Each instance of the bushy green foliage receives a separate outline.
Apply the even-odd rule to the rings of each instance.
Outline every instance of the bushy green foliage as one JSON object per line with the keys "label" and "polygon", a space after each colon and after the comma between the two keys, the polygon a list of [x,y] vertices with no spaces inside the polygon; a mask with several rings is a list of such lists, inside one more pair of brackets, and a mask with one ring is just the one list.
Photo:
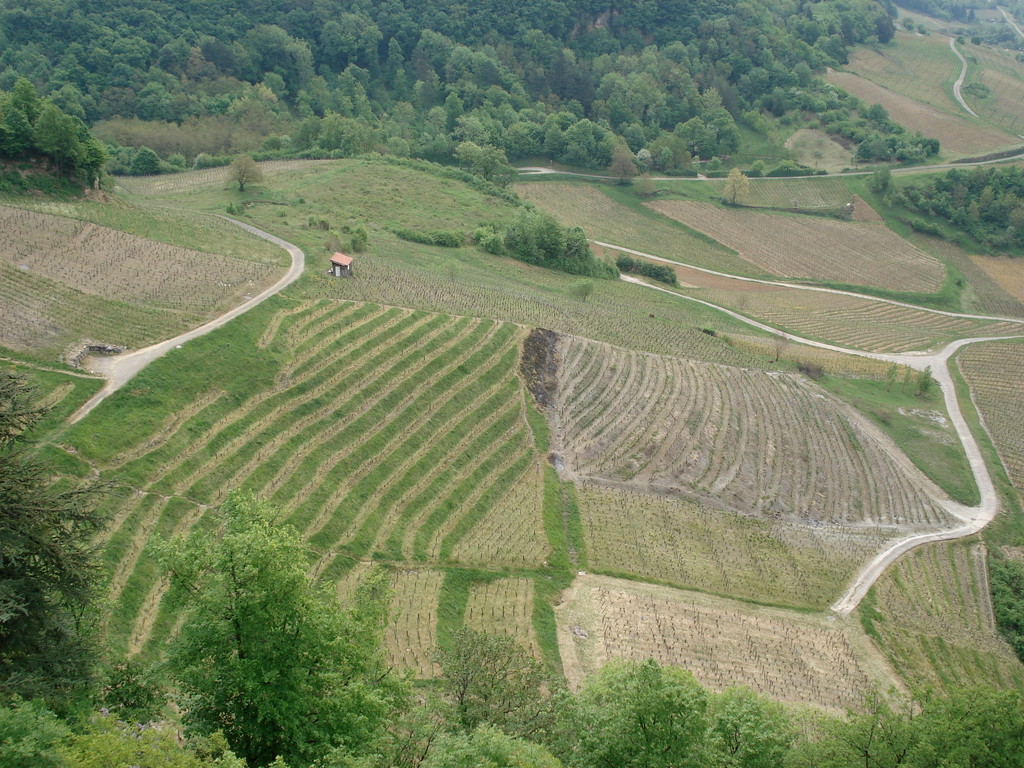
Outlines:
{"label": "bushy green foliage", "polygon": [[422,244],[454,248],[462,247],[465,243],[465,236],[462,232],[455,230],[436,230],[423,232],[401,227],[392,227],[391,231],[401,239]]}
{"label": "bushy green foliage", "polygon": [[509,253],[525,262],[570,273],[592,277],[607,278],[617,277],[618,271],[612,264],[597,260],[593,255],[582,229],[575,227],[565,230],[551,215],[526,207],[522,207],[504,233],[504,246]]}
{"label": "bushy green foliage", "polygon": [[0,369],[0,570],[0,696],[15,694],[26,697],[47,696],[54,705],[69,705],[75,693],[89,680],[95,655],[86,610],[93,600],[96,569],[91,540],[104,519],[95,506],[95,486],[74,487],[51,481],[51,470],[28,454],[24,433],[42,417],[42,411],[34,406],[34,392],[23,378]]}
{"label": "bushy green foliage", "polygon": [[994,610],[1000,631],[1019,657],[1024,661],[1024,563],[998,555],[992,555],[989,560],[989,572]]}
{"label": "bushy green foliage", "polygon": [[65,764],[58,751],[59,745],[70,733],[68,726],[44,706],[41,701],[24,701],[16,699],[0,709],[0,768],[24,768],[29,765],[35,768],[62,768]]}
{"label": "bushy green foliage", "polygon": [[640,258],[634,258],[626,254],[620,254],[616,259],[616,265],[621,272],[640,274],[670,285],[678,285],[677,273],[669,266],[664,264],[656,264]]}
{"label": "bushy green foliage", "polygon": [[92,137],[83,120],[66,113],[52,101],[40,99],[32,83],[24,78],[19,78],[10,92],[0,91],[0,159],[17,159],[33,156],[47,157],[54,164],[58,176],[70,175],[79,178],[84,184],[92,184],[98,177],[107,159],[107,153],[102,144]]}
{"label": "bushy green foliage", "polygon": [[897,200],[910,209],[924,215],[943,219],[980,242],[994,249],[1024,246],[1024,169],[1012,166],[971,169],[955,169],[899,189]]}
{"label": "bushy green foliage", "polygon": [[186,541],[177,540],[159,547],[177,598],[187,600],[187,619],[168,651],[168,664],[186,703],[185,723],[190,732],[205,736],[222,729],[232,749],[254,766],[268,765],[278,756],[295,765],[305,765],[339,747],[355,751],[374,740],[404,691],[383,667],[379,637],[387,598],[380,578],[368,580],[354,610],[341,611],[333,594],[315,588],[308,578],[308,551],[297,530],[278,521],[278,513],[265,503],[236,491],[221,508],[223,528],[219,535],[197,531]]}

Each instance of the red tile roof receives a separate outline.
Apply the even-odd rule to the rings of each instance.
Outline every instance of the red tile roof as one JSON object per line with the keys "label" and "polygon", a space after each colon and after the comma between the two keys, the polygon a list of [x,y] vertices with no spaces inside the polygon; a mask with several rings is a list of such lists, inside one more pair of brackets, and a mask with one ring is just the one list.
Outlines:
{"label": "red tile roof", "polygon": [[337,251],[331,258],[332,264],[337,264],[346,267],[351,265],[353,261],[353,257],[344,254]]}

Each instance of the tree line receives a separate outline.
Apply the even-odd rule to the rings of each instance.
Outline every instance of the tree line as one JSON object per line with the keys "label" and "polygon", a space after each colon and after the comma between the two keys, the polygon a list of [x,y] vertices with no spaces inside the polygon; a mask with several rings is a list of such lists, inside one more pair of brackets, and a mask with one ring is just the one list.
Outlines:
{"label": "tree line", "polygon": [[103,145],[93,137],[82,120],[66,113],[51,100],[41,98],[32,83],[24,78],[17,78],[10,91],[0,91],[0,158],[12,161],[43,158],[51,162],[58,176],[71,176],[91,185],[102,171],[108,156]]}
{"label": "tree line", "polygon": [[[77,0],[56,5],[38,0],[0,0],[0,88],[26,76],[62,110],[95,126],[99,136],[115,145],[149,147],[174,168],[192,164],[198,154],[337,152],[347,156],[372,150],[449,162],[463,142],[499,149],[512,160],[541,156],[572,165],[607,167],[616,144],[624,142],[633,153],[645,152],[652,168],[667,172],[684,169],[691,159],[735,154],[743,127],[764,132],[764,114],[800,109],[796,95],[816,82],[813,73],[845,61],[848,46],[892,39],[895,8],[886,0],[749,0],[625,0],[529,0],[519,3],[490,0],[466,6],[449,0],[372,2],[329,0],[308,5],[248,2],[238,7],[225,1],[181,4],[158,0],[100,6]],[[127,168],[131,158],[117,154],[115,168]]]}

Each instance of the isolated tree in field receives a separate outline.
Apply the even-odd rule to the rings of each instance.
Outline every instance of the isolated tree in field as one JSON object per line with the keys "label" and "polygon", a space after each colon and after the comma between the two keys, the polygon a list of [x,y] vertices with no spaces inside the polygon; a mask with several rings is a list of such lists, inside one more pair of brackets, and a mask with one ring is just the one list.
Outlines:
{"label": "isolated tree in field", "polygon": [[0,700],[14,693],[26,698],[47,697],[55,704],[69,704],[70,695],[89,678],[95,656],[89,631],[91,603],[97,574],[91,541],[103,522],[96,508],[96,486],[73,486],[51,483],[52,469],[29,455],[24,434],[44,413],[36,407],[32,388],[21,378],[9,372],[0,372]]}
{"label": "isolated tree in field", "polygon": [[622,143],[617,143],[612,152],[612,161],[608,169],[610,175],[618,178],[620,184],[626,184],[633,178],[638,175],[638,169],[633,155],[626,144]]}
{"label": "isolated tree in field", "polygon": [[187,730],[203,736],[222,730],[232,750],[255,766],[267,765],[279,756],[292,765],[307,765],[335,749],[358,751],[359,745],[372,743],[405,690],[384,669],[380,648],[383,619],[381,606],[388,605],[381,574],[364,581],[355,608],[343,612],[331,591],[316,589],[307,575],[309,554],[297,530],[280,524],[276,510],[250,495],[234,492],[220,509],[224,524],[221,533],[196,532],[187,540],[162,544],[159,557],[170,571],[174,598],[182,600],[187,612],[183,627],[168,649],[168,665],[183,694]]}
{"label": "isolated tree in field", "polygon": [[916,379],[915,396],[921,397],[929,394],[934,384],[934,379],[930,366],[917,373]]}
{"label": "isolated tree in field", "polygon": [[251,156],[246,155],[242,155],[235,158],[229,167],[228,176],[229,181],[238,183],[239,191],[243,192],[246,185],[252,183],[258,183],[262,181],[264,177],[262,171],[259,166]]}
{"label": "isolated tree in field", "polygon": [[655,188],[653,180],[649,177],[645,176],[638,179],[634,185],[634,191],[637,195],[639,197],[646,199],[653,197],[655,194]]}
{"label": "isolated tree in field", "polygon": [[737,168],[733,168],[728,175],[726,179],[723,191],[723,200],[732,205],[745,201],[749,197],[750,189],[750,183],[748,177]]}
{"label": "isolated tree in field", "polygon": [[594,283],[589,280],[586,280],[575,283],[570,289],[574,296],[585,302],[590,298],[594,291]]}

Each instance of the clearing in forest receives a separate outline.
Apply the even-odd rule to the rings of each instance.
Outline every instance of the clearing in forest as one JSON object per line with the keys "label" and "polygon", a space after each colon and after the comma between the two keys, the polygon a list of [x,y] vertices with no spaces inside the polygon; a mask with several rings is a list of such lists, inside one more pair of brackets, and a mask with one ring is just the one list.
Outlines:
{"label": "clearing in forest", "polygon": [[773,214],[723,208],[712,204],[677,200],[666,200],[648,204],[653,209],[696,229],[738,251],[742,257],[758,267],[781,277],[804,278],[825,282],[870,286],[896,291],[931,293],[939,289],[945,276],[944,267],[937,259],[923,252],[881,224],[843,221],[820,217]]}
{"label": "clearing in forest", "polygon": [[836,172],[853,165],[853,152],[831,135],[818,129],[803,128],[796,131],[785,142],[786,148],[794,152],[799,163],[817,170]]}
{"label": "clearing in forest", "polygon": [[970,117],[953,98],[952,86],[961,72],[961,63],[949,46],[949,38],[943,35],[923,36],[899,32],[895,44],[878,50],[863,46],[851,51],[849,63],[843,72],[829,72],[825,78],[868,104],[879,104],[887,110],[891,119],[913,131],[919,131],[926,136],[939,139],[942,149],[960,155],[975,155],[1015,145],[1015,136]]}
{"label": "clearing in forest", "polygon": [[143,345],[197,325],[256,294],[280,277],[280,269],[274,264],[198,251],[140,237],[71,218],[0,206],[0,344],[14,349],[60,354],[67,346],[83,340],[131,346]]}
{"label": "clearing in forest", "polygon": [[957,357],[957,365],[970,386],[974,401],[1012,482],[1016,487],[1024,489],[1024,405],[1024,340],[979,343],[964,348]]}
{"label": "clearing in forest", "polygon": [[654,659],[660,663],[679,666],[692,672],[700,683],[717,691],[740,684],[775,700],[814,705],[834,712],[860,707],[864,695],[876,684],[885,689],[895,682],[889,669],[858,626],[851,622],[835,623],[825,616],[758,606],[697,593],[601,576],[579,575],[556,611],[560,652],[570,686],[578,688],[583,678],[611,659]]}
{"label": "clearing in forest", "polygon": [[569,471],[578,477],[622,485],[636,491],[676,494],[716,508],[815,525],[861,525],[887,532],[942,529],[954,522],[938,500],[943,496],[892,442],[850,408],[801,376],[736,368],[641,353],[575,338],[561,340],[558,392],[553,416],[555,439]]}
{"label": "clearing in forest", "polygon": [[909,685],[947,688],[985,684],[1003,687],[1019,687],[1024,684],[1024,669],[1011,648],[998,633],[993,614],[983,544],[974,540],[926,545],[903,556],[878,581],[870,594],[865,615],[894,667]]}

